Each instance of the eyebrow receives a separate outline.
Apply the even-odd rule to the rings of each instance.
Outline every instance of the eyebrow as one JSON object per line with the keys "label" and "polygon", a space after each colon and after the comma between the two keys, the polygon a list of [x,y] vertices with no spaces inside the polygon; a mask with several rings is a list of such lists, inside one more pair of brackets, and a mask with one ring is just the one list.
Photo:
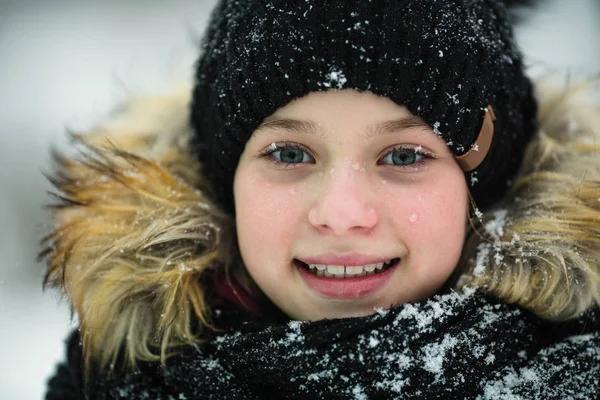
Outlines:
{"label": "eyebrow", "polygon": [[265,119],[257,129],[258,132],[262,129],[278,129],[298,134],[310,133],[311,134],[322,136],[324,135],[323,129],[316,123],[309,120],[305,121],[281,118],[270,116]]}
{"label": "eyebrow", "polygon": [[410,117],[387,121],[373,125],[369,126],[365,134],[365,138],[370,138],[381,135],[393,133],[400,133],[406,130],[413,128],[423,128],[432,129],[429,125],[420,118],[416,116],[412,116]]}
{"label": "eyebrow", "polygon": [[[319,136],[325,136],[325,133],[319,124],[309,120],[298,120],[274,117],[270,116],[265,119],[256,131],[260,132],[264,129],[280,129],[291,133],[300,134],[311,134]],[[393,133],[400,133],[405,130],[412,128],[426,128],[431,129],[431,127],[420,118],[416,116],[392,120],[368,126],[364,136],[365,138],[369,139],[376,136]]]}

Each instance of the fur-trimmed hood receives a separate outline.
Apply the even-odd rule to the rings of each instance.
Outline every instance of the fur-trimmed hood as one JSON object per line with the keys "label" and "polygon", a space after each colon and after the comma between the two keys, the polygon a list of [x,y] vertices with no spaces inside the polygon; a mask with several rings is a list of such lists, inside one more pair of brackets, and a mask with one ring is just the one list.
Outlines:
{"label": "fur-trimmed hood", "polygon": [[[114,362],[121,349],[125,349],[128,361],[163,359],[177,345],[202,342],[201,326],[210,327],[210,314],[207,309],[207,277],[213,270],[241,271],[232,220],[211,201],[210,189],[202,176],[200,165],[189,150],[191,133],[188,121],[191,89],[186,87],[169,94],[134,98],[117,111],[108,121],[92,131],[73,136],[83,151],[74,157],[56,154],[56,170],[49,177],[59,192],[54,210],[54,228],[44,240],[45,250],[41,253],[48,266],[46,284],[61,288],[79,319],[86,358],[95,357],[104,365]],[[521,170],[510,191],[494,209],[474,212],[472,232],[466,243],[457,285],[472,285],[509,303],[516,303],[547,319],[565,320],[579,315],[594,304],[600,304],[600,156],[600,81],[555,88],[538,82],[539,118],[540,130],[528,148]]]}

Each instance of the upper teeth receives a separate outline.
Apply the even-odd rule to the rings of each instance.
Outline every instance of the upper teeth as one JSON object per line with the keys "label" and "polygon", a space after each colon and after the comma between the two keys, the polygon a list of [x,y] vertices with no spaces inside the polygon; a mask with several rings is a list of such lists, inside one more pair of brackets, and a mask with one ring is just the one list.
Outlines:
{"label": "upper teeth", "polygon": [[376,270],[381,270],[385,265],[389,264],[391,260],[390,261],[363,265],[364,266],[350,266],[336,265],[314,264],[308,264],[309,268],[319,276],[333,277],[356,276],[361,276],[374,274]]}

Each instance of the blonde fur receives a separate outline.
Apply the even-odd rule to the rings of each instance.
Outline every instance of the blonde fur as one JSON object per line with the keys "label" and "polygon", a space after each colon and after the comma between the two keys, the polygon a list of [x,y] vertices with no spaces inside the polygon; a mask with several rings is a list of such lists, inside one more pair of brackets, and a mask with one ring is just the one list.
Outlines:
{"label": "blonde fur", "polygon": [[[44,240],[46,247],[42,254],[48,265],[46,284],[61,288],[80,319],[82,340],[87,363],[94,359],[104,368],[114,363],[121,353],[131,368],[140,360],[163,360],[180,345],[202,343],[202,333],[192,330],[192,321],[199,319],[202,327],[211,328],[202,278],[207,270],[244,270],[237,260],[233,222],[210,201],[210,189],[200,171],[200,166],[189,151],[188,110],[191,90],[187,88],[174,94],[133,100],[107,123],[84,135],[74,135],[84,150],[78,158],[56,155],[57,169],[50,179],[61,193],[54,213],[55,227]],[[599,85],[594,81],[556,91],[540,86],[540,132],[528,148],[522,170],[512,190],[498,207],[477,218],[463,255],[464,274],[458,285],[474,285],[508,302],[519,304],[546,318],[567,319],[576,316],[595,303],[600,304],[600,160],[597,155],[600,120],[600,102],[589,97]]]}
{"label": "blonde fur", "polygon": [[[516,303],[547,319],[564,320],[577,316],[594,304],[600,304],[600,156],[600,86],[598,80],[558,89],[547,86],[547,82],[539,82],[538,89],[540,130],[528,147],[521,170],[510,192],[499,205],[481,218],[466,245],[464,260],[469,268],[461,283],[478,286],[509,303]],[[496,217],[505,211],[507,216],[501,224]]]}
{"label": "blonde fur", "polygon": [[[120,111],[115,120],[85,135],[73,135],[82,148],[82,155],[76,159],[55,155],[57,169],[51,181],[62,193],[55,208],[55,229],[43,240],[47,247],[42,253],[48,264],[46,284],[61,288],[79,317],[82,341],[87,365],[94,356],[102,367],[115,363],[120,350],[124,347],[129,365],[134,368],[137,360],[164,360],[170,350],[182,344],[197,344],[202,339],[192,331],[192,318],[199,317],[203,326],[210,327],[205,301],[205,292],[199,283],[202,275],[208,268],[222,268],[232,263],[232,221],[212,204],[199,173],[199,164],[187,150],[190,134],[186,124],[187,94],[137,100]],[[124,115],[129,116],[130,120],[120,120]]]}

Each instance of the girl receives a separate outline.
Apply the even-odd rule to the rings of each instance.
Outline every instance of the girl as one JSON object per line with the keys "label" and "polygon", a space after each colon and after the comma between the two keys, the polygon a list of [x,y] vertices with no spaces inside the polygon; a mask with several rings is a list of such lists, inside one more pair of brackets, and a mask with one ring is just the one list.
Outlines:
{"label": "girl", "polygon": [[65,291],[81,324],[68,341],[67,358],[50,382],[47,399],[416,398],[545,399],[598,398],[600,366],[600,162],[594,124],[600,123],[599,104],[590,97],[595,82],[556,92],[540,87],[537,101],[522,65],[503,4],[496,0],[371,2],[355,0],[328,3],[294,0],[222,0],[214,11],[198,64],[194,88],[174,94],[134,100],[112,121],[76,139],[86,150],[80,159],[58,156],[53,182],[62,193],[56,213],[56,226],[46,239],[47,283]]}

